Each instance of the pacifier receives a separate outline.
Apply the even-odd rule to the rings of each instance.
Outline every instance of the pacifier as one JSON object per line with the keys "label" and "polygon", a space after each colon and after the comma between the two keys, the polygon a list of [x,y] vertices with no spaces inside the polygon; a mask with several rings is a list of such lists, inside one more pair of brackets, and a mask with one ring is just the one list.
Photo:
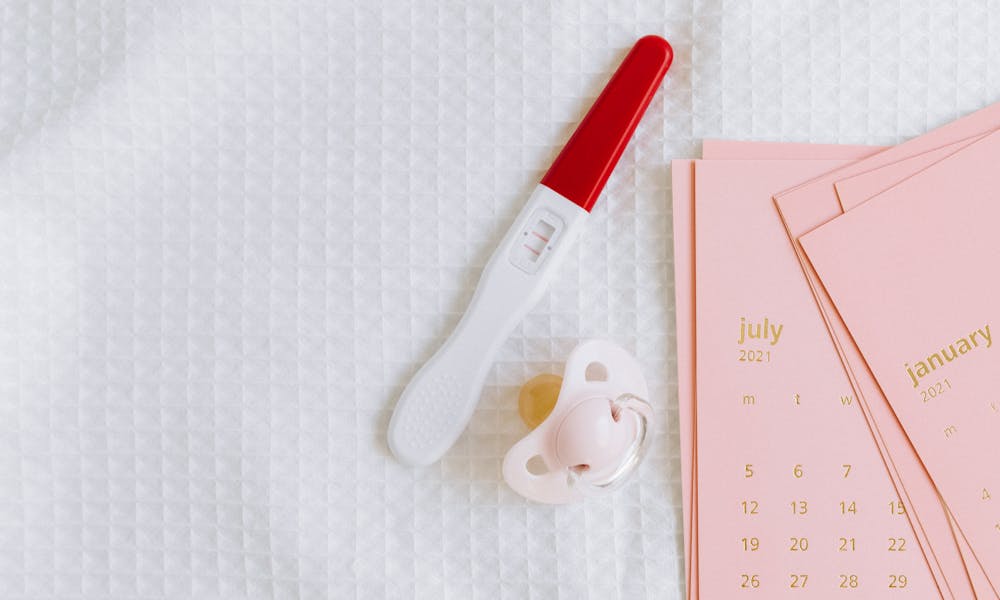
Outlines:
{"label": "pacifier", "polygon": [[503,462],[503,477],[514,490],[526,498],[542,503],[561,504],[608,492],[621,486],[640,463],[652,437],[652,409],[645,399],[649,391],[635,359],[619,346],[603,340],[589,340],[578,345],[568,357],[562,378],[548,374],[535,377],[523,386],[519,398],[519,414],[532,431],[509,450]]}

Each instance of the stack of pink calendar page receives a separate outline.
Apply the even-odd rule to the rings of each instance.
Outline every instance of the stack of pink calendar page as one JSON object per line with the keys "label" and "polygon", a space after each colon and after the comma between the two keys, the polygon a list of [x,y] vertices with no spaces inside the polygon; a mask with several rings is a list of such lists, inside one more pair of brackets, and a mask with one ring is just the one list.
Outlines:
{"label": "stack of pink calendar page", "polygon": [[995,598],[1000,556],[1000,511],[992,497],[1000,488],[1000,475],[987,446],[1000,415],[1000,401],[991,401],[989,383],[1000,375],[993,357],[991,311],[1000,311],[1000,292],[985,272],[1000,256],[1000,242],[988,233],[1000,222],[1000,206],[989,201],[1000,176],[988,167],[1000,153],[1000,106],[994,105],[893,148],[705,141],[702,159],[672,164],[678,356],[678,384],[688,597],[838,597]]}
{"label": "stack of pink calendar page", "polygon": [[[991,132],[953,146],[945,156],[887,187],[884,182],[836,187],[844,214],[799,237],[803,251],[892,411],[934,483],[967,550],[990,585],[1000,578],[1000,507],[992,496],[1000,487],[1000,470],[990,459],[996,455],[992,445],[1000,426],[1000,405],[995,399],[995,384],[1000,378],[1000,361],[993,350],[991,325],[1000,310],[1000,287],[988,273],[999,263],[1000,245],[996,233],[1000,212],[996,199],[1000,178],[996,166],[1000,151],[1000,134]],[[878,281],[876,301],[857,291]]]}

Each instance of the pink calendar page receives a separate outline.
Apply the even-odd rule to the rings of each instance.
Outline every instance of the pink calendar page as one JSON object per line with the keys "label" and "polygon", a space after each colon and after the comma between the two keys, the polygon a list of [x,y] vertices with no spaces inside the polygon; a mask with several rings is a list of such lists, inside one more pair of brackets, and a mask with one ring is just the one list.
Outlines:
{"label": "pink calendar page", "polygon": [[1000,135],[994,132],[858,206],[800,239],[803,247],[887,399],[957,523],[991,581],[996,582],[1000,569],[1000,507],[992,495],[1000,492],[1000,469],[996,469],[994,443],[1000,422],[1000,401],[995,400],[995,385],[1000,382],[1000,349],[993,349],[991,324],[1000,316],[1000,286],[991,275],[975,277],[976,271],[990,272],[1000,260],[1000,245],[995,234],[1000,211],[995,195],[1000,186],[1000,174],[995,167],[1000,151]]}
{"label": "pink calendar page", "polygon": [[701,598],[729,598],[741,594],[771,599],[785,597],[842,598],[850,592],[865,598],[898,597],[927,598],[941,595],[898,497],[834,349],[771,200],[772,193],[838,167],[844,163],[825,161],[733,161],[697,161],[695,169],[695,292],[697,403],[698,580]]}
{"label": "pink calendar page", "polygon": [[[677,382],[679,429],[681,449],[682,513],[684,523],[685,571],[687,598],[698,599],[697,576],[697,547],[696,514],[697,510],[695,478],[696,464],[695,450],[696,428],[694,420],[695,392],[694,356],[695,352],[694,311],[694,248],[693,213],[694,207],[693,160],[678,159],[671,162],[673,223],[676,333],[677,348]],[[705,140],[703,144],[704,159],[857,159],[874,154],[883,148],[872,146]]]}

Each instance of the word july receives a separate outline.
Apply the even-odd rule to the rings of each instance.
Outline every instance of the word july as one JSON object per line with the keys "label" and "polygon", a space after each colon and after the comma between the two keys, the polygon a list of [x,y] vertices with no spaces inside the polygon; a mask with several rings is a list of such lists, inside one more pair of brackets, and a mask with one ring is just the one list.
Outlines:
{"label": "word july", "polygon": [[929,355],[925,360],[917,361],[914,368],[905,362],[904,367],[915,388],[919,387],[919,379],[924,377],[933,371],[979,347],[982,343],[984,348],[990,348],[992,344],[990,325],[986,323],[985,328],[978,329],[972,332],[966,337],[961,338],[939,351]]}
{"label": "word july", "polygon": [[748,323],[744,317],[740,317],[740,336],[737,344],[743,344],[749,339],[753,339],[770,340],[770,345],[775,346],[778,342],[783,329],[783,324],[771,324],[766,316],[762,323]]}

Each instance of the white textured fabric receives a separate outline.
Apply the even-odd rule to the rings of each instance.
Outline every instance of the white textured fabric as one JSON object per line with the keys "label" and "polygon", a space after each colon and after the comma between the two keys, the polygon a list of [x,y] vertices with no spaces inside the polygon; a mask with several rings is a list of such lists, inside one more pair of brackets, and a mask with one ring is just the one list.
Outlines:
{"label": "white textured fabric", "polygon": [[[674,371],[668,159],[695,155],[700,137],[867,143],[895,142],[995,100],[1000,86],[1000,6],[987,2],[626,1],[540,2],[502,7],[315,0],[301,2],[5,0],[0,12],[0,598],[542,598],[681,597],[683,581]],[[555,286],[504,347],[467,433],[440,464],[415,471],[388,457],[384,432],[397,394],[458,319],[481,267],[532,187],[636,36],[663,33],[677,51],[673,67]],[[577,340],[605,336],[633,350],[647,369],[662,436],[637,481],[612,497],[561,508],[533,505],[517,497],[500,480],[501,455],[524,431],[515,410],[517,388],[529,375],[556,370]]]}

